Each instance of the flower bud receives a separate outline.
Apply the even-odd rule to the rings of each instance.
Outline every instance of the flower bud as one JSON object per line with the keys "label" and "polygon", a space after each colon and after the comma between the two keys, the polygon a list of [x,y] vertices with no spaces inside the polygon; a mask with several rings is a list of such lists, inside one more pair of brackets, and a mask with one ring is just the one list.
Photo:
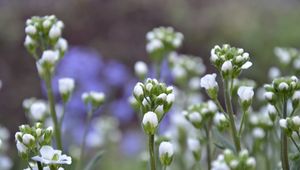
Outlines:
{"label": "flower bud", "polygon": [[157,115],[153,112],[150,111],[150,112],[145,113],[143,117],[143,120],[142,121],[145,133],[149,135],[154,135],[157,127],[158,125],[158,120]]}
{"label": "flower bud", "polygon": [[202,117],[200,113],[196,112],[193,112],[189,114],[188,113],[187,117],[190,122],[197,128],[200,128],[201,126],[202,121]]}
{"label": "flower bud", "polygon": [[51,39],[55,39],[60,37],[61,35],[61,30],[57,25],[53,25],[50,30],[49,33],[49,38]]}
{"label": "flower bud", "polygon": [[45,116],[47,112],[47,107],[45,103],[43,102],[37,102],[33,103],[30,107],[30,113],[33,119],[37,121],[40,120],[42,120]]}
{"label": "flower bud", "polygon": [[144,92],[142,87],[142,83],[137,83],[134,88],[133,90],[133,94],[137,100],[141,100],[143,98]]}
{"label": "flower bud", "polygon": [[277,111],[274,105],[269,104],[267,108],[270,119],[274,122],[276,118],[277,112]]}
{"label": "flower bud", "polygon": [[25,31],[25,33],[29,35],[33,35],[36,34],[37,30],[35,26],[31,25],[27,25],[29,26],[26,26]]}
{"label": "flower bud", "polygon": [[146,76],[148,72],[148,68],[146,64],[147,63],[142,62],[144,61],[139,61],[137,62],[136,62],[134,67],[135,73],[140,79],[144,79]]}
{"label": "flower bud", "polygon": [[223,63],[221,68],[222,72],[226,73],[230,72],[233,68],[232,62],[228,60]]}
{"label": "flower bud", "polygon": [[247,111],[252,102],[252,99],[254,95],[253,87],[245,86],[241,86],[240,88],[239,86],[238,92],[237,92],[242,104],[244,112],[245,111]]}
{"label": "flower bud", "polygon": [[192,150],[193,155],[195,159],[196,160],[200,160],[201,156],[201,148],[199,140],[195,139],[189,138],[187,142],[188,148],[191,152]]}
{"label": "flower bud", "polygon": [[200,83],[201,87],[205,88],[208,94],[212,99],[216,99],[217,98],[218,88],[218,83],[216,81],[216,74],[214,73],[212,74],[208,74],[201,78],[201,79]]}
{"label": "flower bud", "polygon": [[58,80],[58,88],[63,100],[63,102],[65,102],[66,103],[69,99],[75,87],[75,83],[74,79],[70,78],[62,78]]}
{"label": "flower bud", "polygon": [[18,151],[18,152],[22,154],[26,153],[28,149],[25,145],[18,141],[17,142],[16,146]]}
{"label": "flower bud", "polygon": [[288,124],[286,119],[280,119],[279,122],[280,127],[284,129],[287,129],[288,127],[287,128]]}
{"label": "flower bud", "polygon": [[33,136],[30,134],[24,134],[22,138],[23,142],[25,145],[29,145],[33,143],[35,140],[34,136]]}
{"label": "flower bud", "polygon": [[174,151],[173,145],[169,142],[162,142],[159,147],[159,157],[162,164],[162,165],[167,166],[169,166],[171,163],[173,159]]}
{"label": "flower bud", "polygon": [[285,82],[281,82],[278,87],[280,89],[278,90],[285,91],[289,89],[289,85]]}

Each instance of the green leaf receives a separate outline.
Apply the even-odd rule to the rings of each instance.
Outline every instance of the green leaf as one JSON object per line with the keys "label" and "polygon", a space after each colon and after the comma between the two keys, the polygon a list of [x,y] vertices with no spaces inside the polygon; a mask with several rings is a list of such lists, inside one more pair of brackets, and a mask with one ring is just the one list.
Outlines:
{"label": "green leaf", "polygon": [[213,136],[214,140],[214,144],[217,145],[215,146],[223,150],[227,148],[235,152],[236,151],[234,145],[226,139],[226,137],[221,134],[216,128],[213,128],[212,131]]}
{"label": "green leaf", "polygon": [[97,163],[102,157],[102,156],[104,153],[104,151],[102,150],[98,152],[89,162],[85,168],[85,170],[93,170],[95,167]]}

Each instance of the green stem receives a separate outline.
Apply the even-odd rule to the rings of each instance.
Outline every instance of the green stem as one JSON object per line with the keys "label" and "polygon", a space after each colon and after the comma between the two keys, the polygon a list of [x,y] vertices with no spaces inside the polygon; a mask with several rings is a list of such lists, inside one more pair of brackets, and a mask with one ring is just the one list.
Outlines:
{"label": "green stem", "polygon": [[211,151],[210,142],[211,144],[210,135],[210,131],[208,127],[205,127],[205,130],[207,143],[206,150],[207,148],[206,153],[207,157],[207,161],[208,167],[207,165],[208,170],[211,170]]}
{"label": "green stem", "polygon": [[62,145],[61,134],[60,127],[58,123],[57,116],[55,108],[55,102],[53,94],[52,85],[51,81],[52,79],[50,75],[51,74],[47,74],[50,76],[46,76],[45,81],[45,82],[47,89],[47,94],[49,102],[50,107],[50,111],[53,123],[54,123],[54,128],[56,143],[59,150],[62,150]]}
{"label": "green stem", "polygon": [[243,112],[242,118],[239,129],[238,136],[241,137],[241,135],[244,123],[245,123],[245,118],[247,114],[247,111]]}
{"label": "green stem", "polygon": [[225,112],[223,108],[218,99],[214,99],[214,101],[217,106],[221,112],[225,114]]}
{"label": "green stem", "polygon": [[224,92],[226,108],[227,112],[229,116],[229,119],[231,127],[231,131],[233,139],[237,153],[238,151],[239,153],[241,149],[240,142],[237,132],[235,124],[234,115],[232,107],[230,91],[229,86],[230,88],[228,80],[225,80],[224,83]]}
{"label": "green stem", "polygon": [[59,123],[60,128],[62,128],[62,126],[63,120],[65,116],[66,105],[67,104],[63,102],[63,106],[62,110],[63,108],[62,113]]}
{"label": "green stem", "polygon": [[88,114],[86,120],[86,124],[84,130],[82,141],[80,148],[80,152],[79,161],[77,165],[77,170],[78,170],[82,169],[82,165],[84,158],[85,153],[84,152],[86,144],[86,139],[88,132],[89,124],[90,124],[93,112],[93,109],[90,109],[88,112]]}
{"label": "green stem", "polygon": [[150,170],[156,170],[155,156],[154,151],[154,135],[149,135],[149,148],[150,164]]}
{"label": "green stem", "polygon": [[291,139],[296,148],[297,148],[298,152],[300,152],[300,148],[299,147],[291,135]]}
{"label": "green stem", "polygon": [[37,162],[38,170],[43,170],[43,168],[41,164],[41,162]]}
{"label": "green stem", "polygon": [[[284,131],[285,130],[281,129],[281,157],[282,169],[285,170],[289,170],[288,151],[287,140],[287,136]],[[283,110],[283,118],[285,119],[287,116],[287,102],[285,98],[284,97]]]}

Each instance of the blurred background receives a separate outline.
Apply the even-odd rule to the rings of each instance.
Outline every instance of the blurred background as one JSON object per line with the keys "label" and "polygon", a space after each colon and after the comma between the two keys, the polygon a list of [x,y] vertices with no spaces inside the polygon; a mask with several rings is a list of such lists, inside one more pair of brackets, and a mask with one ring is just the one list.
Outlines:
{"label": "blurred background", "polygon": [[[217,0],[131,0],[123,1],[101,0],[75,0],[53,1],[29,0],[24,1],[12,0],[0,0],[0,80],[2,80],[3,86],[0,92],[0,124],[8,128],[11,134],[15,133],[19,125],[27,122],[22,106],[23,99],[31,97],[45,98],[40,81],[37,75],[34,61],[27,52],[23,45],[25,35],[24,31],[26,19],[36,15],[40,16],[54,14],[66,24],[63,35],[69,42],[70,49],[65,58],[59,66],[57,73],[58,77],[68,76],[75,77],[80,89],[78,94],[74,94],[74,100],[69,107],[69,111],[79,112],[73,123],[83,123],[84,110],[80,110],[80,94],[85,90],[101,90],[108,94],[110,103],[106,104],[101,113],[117,117],[119,121],[118,126],[123,129],[121,137],[123,142],[119,148],[126,154],[137,154],[144,146],[139,140],[143,135],[138,128],[139,124],[133,111],[127,102],[127,98],[130,94],[133,86],[137,81],[133,75],[133,65],[138,60],[149,62],[145,48],[145,34],[153,28],[159,26],[172,26],[186,37],[179,52],[196,55],[202,57],[209,73],[213,72],[213,67],[209,65],[210,50],[214,45],[226,43],[243,48],[250,53],[254,66],[244,74],[261,84],[266,82],[269,67],[278,65],[273,52],[274,47],[278,46],[299,47],[300,43],[300,0],[254,0],[250,1],[230,0],[221,1]],[[13,137],[11,137],[11,149],[15,150]],[[136,142],[141,144],[128,145]]]}

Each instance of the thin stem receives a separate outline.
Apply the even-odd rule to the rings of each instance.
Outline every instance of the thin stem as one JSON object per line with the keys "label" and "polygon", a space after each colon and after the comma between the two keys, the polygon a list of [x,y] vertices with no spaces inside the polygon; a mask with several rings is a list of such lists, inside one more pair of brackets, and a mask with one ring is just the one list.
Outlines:
{"label": "thin stem", "polygon": [[298,131],[296,132],[299,139],[300,139],[300,135]]}
{"label": "thin stem", "polygon": [[207,140],[207,143],[206,150],[207,148],[206,153],[207,157],[207,161],[208,167],[207,165],[208,170],[211,170],[211,151],[210,142],[211,144],[210,135],[210,131],[208,127],[205,127],[205,131]]}
{"label": "thin stem", "polygon": [[222,113],[226,113],[225,112],[223,108],[218,99],[215,99],[214,101],[219,109]]}
{"label": "thin stem", "polygon": [[156,170],[155,156],[154,151],[154,135],[149,135],[149,149],[150,165],[150,169],[152,170]]}
{"label": "thin stem", "polygon": [[155,63],[156,73],[156,77],[159,81],[161,77],[161,61],[160,63],[159,61]]}
{"label": "thin stem", "polygon": [[232,107],[230,91],[229,86],[230,88],[228,80],[225,80],[224,83],[224,92],[226,108],[227,112],[229,116],[229,119],[231,127],[231,131],[233,139],[237,153],[238,151],[239,153],[241,149],[240,142],[237,132],[235,124],[234,115]]}
{"label": "thin stem", "polygon": [[51,81],[52,79],[50,75],[51,74],[47,74],[50,76],[46,76],[45,81],[45,82],[47,89],[47,94],[49,102],[50,107],[50,111],[53,123],[54,123],[54,129],[56,141],[57,146],[59,150],[62,150],[62,145],[61,134],[60,127],[58,123],[57,116],[55,108],[55,102],[53,94],[52,85]]}
{"label": "thin stem", "polygon": [[59,122],[60,128],[62,128],[62,124],[65,116],[66,107],[66,103],[64,102],[63,102],[62,114]]}
{"label": "thin stem", "polygon": [[240,123],[239,132],[238,131],[238,136],[241,137],[242,130],[245,123],[245,119],[247,114],[247,111],[245,111],[244,113],[243,111],[242,119]]}
{"label": "thin stem", "polygon": [[84,130],[82,141],[80,148],[80,152],[79,161],[77,165],[77,169],[79,170],[81,169],[84,158],[85,152],[84,154],[86,143],[86,138],[88,133],[88,129],[90,124],[93,112],[93,111],[92,107],[90,110],[89,108],[88,114],[86,118],[86,124]]}
{"label": "thin stem", "polygon": [[292,113],[291,111],[290,117],[292,117],[296,111],[296,108],[293,108]]}
{"label": "thin stem", "polygon": [[41,164],[41,162],[37,162],[38,170],[43,170],[43,168]]}
{"label": "thin stem", "polygon": [[[288,144],[287,140],[287,136],[284,131],[285,130],[281,129],[281,157],[282,169],[285,170],[289,170],[288,152],[288,148],[287,144]],[[287,116],[287,102],[284,96],[283,109],[283,118],[285,119]]]}
{"label": "thin stem", "polygon": [[300,148],[299,147],[291,135],[291,139],[296,148],[297,148],[298,152],[300,152]]}

